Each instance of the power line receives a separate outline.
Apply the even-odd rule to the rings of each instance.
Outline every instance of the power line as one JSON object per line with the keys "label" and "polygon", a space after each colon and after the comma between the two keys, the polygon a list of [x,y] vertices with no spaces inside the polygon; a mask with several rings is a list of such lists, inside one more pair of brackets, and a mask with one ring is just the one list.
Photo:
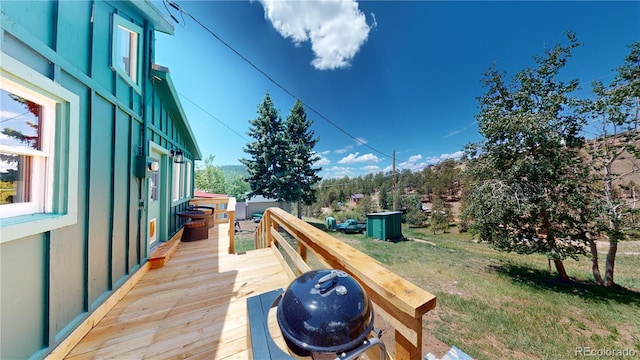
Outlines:
{"label": "power line", "polygon": [[[301,101],[305,107],[322,119],[358,143],[383,156],[390,158],[393,157],[373,147],[367,143],[356,137],[312,107],[303,101],[284,86],[274,79],[268,74],[246,57],[221,38],[195,17],[188,12],[181,8],[178,4],[171,0],[163,0],[163,4],[165,2],[178,11],[183,14],[185,14],[198,24],[217,40],[233,52],[257,71],[279,88],[294,99]],[[167,7],[170,16],[177,22],[176,18],[170,13]]]}
{"label": "power line", "polygon": [[29,113],[29,111],[25,112],[9,118],[1,120],[0,123],[4,123],[11,120],[21,117]]}
{"label": "power line", "polygon": [[189,98],[183,94],[179,92],[178,93],[179,95],[191,103],[199,109],[208,115],[212,118],[220,123],[232,132],[244,140],[248,142],[250,142],[250,140],[230,127],[230,126],[206,110]]}

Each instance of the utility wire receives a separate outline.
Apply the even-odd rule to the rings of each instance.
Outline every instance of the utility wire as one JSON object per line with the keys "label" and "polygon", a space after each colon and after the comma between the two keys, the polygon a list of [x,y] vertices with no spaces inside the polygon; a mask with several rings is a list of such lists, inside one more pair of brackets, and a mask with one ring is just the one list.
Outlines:
{"label": "utility wire", "polygon": [[[387,158],[391,158],[393,157],[373,147],[367,143],[350,134],[350,133],[340,126],[303,101],[298,97],[264,71],[221,38],[195,17],[188,12],[181,8],[178,4],[171,0],[164,0],[172,7],[189,17],[204,29],[211,35],[261,74],[279,88],[294,99],[299,100],[312,112],[358,143]],[[177,20],[170,14],[173,19],[177,22]]]}
{"label": "utility wire", "polygon": [[1,120],[0,123],[4,123],[11,120],[18,118],[25,115],[29,113],[29,111],[22,113],[6,119]]}
{"label": "utility wire", "polygon": [[232,132],[247,142],[251,141],[244,136],[233,129],[228,125],[224,122],[216,117],[189,98],[183,94],[179,92],[178,93],[179,95],[191,103],[199,109],[208,115],[212,118],[220,123]]}

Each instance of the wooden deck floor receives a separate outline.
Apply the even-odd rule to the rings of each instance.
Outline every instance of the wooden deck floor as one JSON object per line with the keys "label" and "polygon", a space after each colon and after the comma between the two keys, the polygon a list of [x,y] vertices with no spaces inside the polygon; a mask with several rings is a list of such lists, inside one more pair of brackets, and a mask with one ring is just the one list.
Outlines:
{"label": "wooden deck floor", "polygon": [[164,267],[149,271],[133,288],[82,340],[68,355],[65,359],[186,359],[248,359],[247,340],[246,298],[271,290],[286,287],[290,282],[281,265],[270,249],[250,251],[243,255],[228,255],[228,224],[217,225],[209,231],[209,239],[194,242],[180,243],[177,251]]}

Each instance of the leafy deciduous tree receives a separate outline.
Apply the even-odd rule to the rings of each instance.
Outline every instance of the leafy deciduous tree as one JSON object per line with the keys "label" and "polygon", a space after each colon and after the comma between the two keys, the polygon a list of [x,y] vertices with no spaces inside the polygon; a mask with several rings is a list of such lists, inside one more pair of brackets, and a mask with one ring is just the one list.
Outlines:
{"label": "leafy deciduous tree", "polygon": [[[593,82],[593,91],[596,97],[594,101],[585,101],[582,110],[590,117],[600,122],[602,131],[599,138],[590,143],[588,149],[600,188],[595,204],[601,208],[597,220],[596,232],[603,232],[609,240],[609,247],[606,259],[604,281],[599,270],[597,247],[594,239],[589,238],[592,257],[592,268],[595,281],[606,286],[613,286],[615,262],[618,242],[626,239],[628,233],[639,228],[637,216],[640,211],[637,200],[633,195],[627,198],[618,186],[623,186],[624,177],[640,172],[640,130],[638,126],[640,119],[640,41],[630,45],[631,50],[624,63],[618,70],[618,74],[608,87],[597,81]],[[624,157],[634,160],[629,168],[616,170],[614,165]]]}
{"label": "leafy deciduous tree", "polygon": [[213,193],[226,194],[234,197],[239,200],[243,200],[246,194],[249,190],[249,186],[240,173],[226,171],[219,167],[213,164],[215,156],[210,154],[202,163],[196,165],[195,174],[195,188],[201,190]]}
{"label": "leafy deciduous tree", "polygon": [[429,224],[434,234],[438,231],[446,231],[448,227],[452,217],[451,213],[450,208],[440,197],[434,197],[432,204],[431,214],[429,218]]}
{"label": "leafy deciduous tree", "polygon": [[584,180],[588,170],[577,154],[585,140],[578,134],[583,124],[581,118],[571,111],[575,100],[569,96],[578,86],[578,79],[566,83],[559,78],[559,72],[565,65],[573,49],[580,45],[574,34],[568,33],[568,46],[558,45],[546,51],[544,57],[535,57],[537,68],[520,70],[509,85],[505,83],[504,74],[492,67],[486,72],[483,84],[488,91],[480,99],[480,112],[477,117],[480,132],[485,138],[484,142],[467,147],[468,155],[473,158],[467,170],[474,180],[464,215],[474,221],[470,228],[498,249],[526,254],[543,252],[553,261],[562,280],[569,280],[563,262],[568,256],[577,260],[577,255],[587,253],[582,238],[584,220],[580,210],[586,195]]}

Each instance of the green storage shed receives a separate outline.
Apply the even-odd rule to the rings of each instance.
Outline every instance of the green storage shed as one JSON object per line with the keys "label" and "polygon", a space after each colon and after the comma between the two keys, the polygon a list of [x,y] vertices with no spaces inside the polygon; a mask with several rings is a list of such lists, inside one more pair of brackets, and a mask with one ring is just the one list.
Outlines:
{"label": "green storage shed", "polygon": [[402,213],[397,211],[393,212],[384,212],[367,214],[367,236],[370,237],[388,241],[398,241],[404,239],[401,228],[402,218]]}

